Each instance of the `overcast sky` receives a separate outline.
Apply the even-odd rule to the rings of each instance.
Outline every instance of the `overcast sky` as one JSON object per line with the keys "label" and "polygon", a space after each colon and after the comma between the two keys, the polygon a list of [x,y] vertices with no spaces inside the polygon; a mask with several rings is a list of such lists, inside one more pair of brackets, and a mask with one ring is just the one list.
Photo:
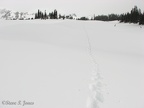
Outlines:
{"label": "overcast sky", "polygon": [[67,14],[75,13],[79,16],[83,16],[96,15],[107,14],[114,13],[119,14],[124,13],[130,11],[136,4],[143,12],[144,10],[144,0],[0,0],[0,8],[6,8],[11,9],[17,11],[30,11],[40,9],[46,9],[48,13],[49,12],[54,9],[57,9],[58,11],[59,12]]}

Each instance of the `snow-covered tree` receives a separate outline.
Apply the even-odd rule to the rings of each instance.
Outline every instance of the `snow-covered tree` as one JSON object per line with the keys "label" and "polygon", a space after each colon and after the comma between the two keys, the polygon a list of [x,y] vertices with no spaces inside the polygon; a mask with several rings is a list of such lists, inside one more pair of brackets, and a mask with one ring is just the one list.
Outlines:
{"label": "snow-covered tree", "polygon": [[15,19],[19,19],[19,12],[15,12]]}

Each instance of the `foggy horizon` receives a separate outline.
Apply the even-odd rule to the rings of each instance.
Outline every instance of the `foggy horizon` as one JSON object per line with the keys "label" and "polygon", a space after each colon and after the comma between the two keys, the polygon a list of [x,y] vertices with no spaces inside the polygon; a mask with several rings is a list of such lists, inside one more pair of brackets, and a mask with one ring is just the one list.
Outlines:
{"label": "foggy horizon", "polygon": [[112,13],[117,14],[121,14],[127,12],[128,12],[135,6],[136,6],[141,9],[142,12],[144,12],[143,2],[142,0],[136,1],[138,0],[108,0],[110,1],[102,0],[84,0],[86,1],[78,0],[69,1],[63,0],[36,0],[38,1],[30,0],[32,1],[26,0],[25,1],[19,0],[0,0],[1,4],[0,3],[0,8],[10,9],[16,11],[21,11],[25,12],[30,11],[37,12],[37,9],[43,10],[41,11],[47,10],[47,12],[50,12],[54,10],[55,9],[59,12],[57,13],[66,14],[71,14],[75,13],[78,16],[91,16],[95,14],[96,15],[103,15],[101,14],[107,15]]}

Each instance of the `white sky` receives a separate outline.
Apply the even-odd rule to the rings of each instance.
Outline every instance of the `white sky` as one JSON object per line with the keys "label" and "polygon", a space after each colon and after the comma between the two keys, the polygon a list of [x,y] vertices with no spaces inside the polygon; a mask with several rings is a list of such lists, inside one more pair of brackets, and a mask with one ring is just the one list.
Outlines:
{"label": "white sky", "polygon": [[49,11],[50,13],[53,9],[57,9],[58,11],[59,12],[67,14],[75,13],[79,16],[83,16],[96,15],[106,14],[115,13],[119,14],[124,13],[130,11],[136,4],[143,12],[144,10],[144,0],[0,0],[0,8],[6,8],[11,9],[17,11],[28,11],[40,9],[46,9],[48,13]]}

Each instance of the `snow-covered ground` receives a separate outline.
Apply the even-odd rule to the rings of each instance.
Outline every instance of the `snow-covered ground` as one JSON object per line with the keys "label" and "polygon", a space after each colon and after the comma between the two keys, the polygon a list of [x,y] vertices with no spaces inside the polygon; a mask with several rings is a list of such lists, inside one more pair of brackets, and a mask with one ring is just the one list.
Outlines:
{"label": "snow-covered ground", "polygon": [[143,43],[144,25],[141,29],[138,25],[132,24],[127,24],[119,23],[116,21],[112,22],[90,21],[53,20],[47,20],[43,21],[39,20],[26,21],[14,20],[0,20],[0,108],[17,108],[24,107],[21,105],[5,105],[1,102],[8,102],[6,101],[14,102],[23,101],[34,102],[34,105],[25,105],[24,108],[99,108],[144,108],[144,83],[144,42]]}

